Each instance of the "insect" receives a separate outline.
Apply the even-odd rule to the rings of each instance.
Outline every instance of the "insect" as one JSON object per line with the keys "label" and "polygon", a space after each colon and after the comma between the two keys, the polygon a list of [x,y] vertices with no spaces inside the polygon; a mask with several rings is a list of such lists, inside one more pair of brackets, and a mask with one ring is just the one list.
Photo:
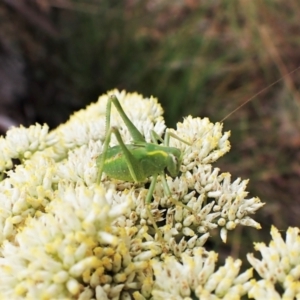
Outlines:
{"label": "insect", "polygon": [[[180,205],[190,210],[190,208],[172,198],[171,192],[166,180],[166,169],[172,177],[176,177],[179,173],[183,155],[183,153],[177,148],[169,146],[170,137],[174,138],[189,145],[189,143],[172,133],[167,129],[163,140],[155,131],[151,131],[151,143],[148,143],[143,136],[127,116],[116,96],[113,95],[108,99],[106,111],[106,133],[102,152],[97,159],[98,174],[97,177],[97,182],[99,185],[104,171],[110,177],[115,179],[138,183],[144,182],[147,178],[152,177],[145,201],[148,217],[160,238],[161,234],[150,211],[150,205],[154,191],[158,176],[160,176],[165,195],[176,205]],[[125,144],[120,134],[119,130],[115,127],[111,127],[111,110],[113,104],[123,120],[131,135],[133,140],[131,144]],[[231,115],[267,89],[282,80],[284,76],[262,90],[239,106],[232,112],[220,121],[222,122]],[[117,137],[118,145],[113,147],[109,147],[112,133]],[[298,68],[287,75],[289,75],[299,69]]]}
{"label": "insect", "polygon": [[[159,231],[149,209],[156,183],[159,175],[161,176],[162,183],[165,194],[171,198],[171,192],[166,180],[165,170],[167,170],[172,177],[176,177],[179,173],[182,159],[182,152],[177,148],[169,146],[170,137],[175,138],[189,145],[189,143],[185,141],[170,131],[166,130],[164,140],[153,130],[151,132],[151,143],[146,142],[143,136],[133,124],[124,111],[119,101],[115,95],[111,95],[108,100],[106,111],[106,135],[103,147],[103,151],[97,159],[97,165],[98,169],[97,182],[99,185],[104,171],[110,177],[115,179],[138,183],[145,181],[148,177],[152,176],[150,186],[145,201],[149,218],[158,233]],[[110,127],[111,111],[112,104],[115,106],[128,129],[131,135],[133,140],[132,144],[125,144],[117,127]],[[109,147],[110,140],[113,133],[115,135],[119,144],[113,147]],[[185,206],[176,201],[171,199],[174,203]],[[162,142],[160,145],[158,141]]]}

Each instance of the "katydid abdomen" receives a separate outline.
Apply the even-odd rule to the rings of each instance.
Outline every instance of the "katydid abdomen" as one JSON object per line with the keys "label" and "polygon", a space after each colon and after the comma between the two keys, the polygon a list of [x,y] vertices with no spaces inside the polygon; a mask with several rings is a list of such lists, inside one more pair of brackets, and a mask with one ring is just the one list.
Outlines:
{"label": "katydid abdomen", "polygon": [[[166,169],[174,176],[178,176],[181,158],[181,153],[179,149],[171,147],[167,147],[150,143],[146,143],[139,145],[129,144],[125,145],[131,155],[130,161],[134,167],[138,182],[143,182],[149,177],[160,173]],[[135,181],[131,175],[128,165],[123,152],[121,146],[117,145],[108,149],[106,155],[103,170],[109,177],[120,180],[133,182]],[[174,168],[170,167],[173,165],[177,166]],[[101,158],[101,154],[98,159],[98,162]]]}

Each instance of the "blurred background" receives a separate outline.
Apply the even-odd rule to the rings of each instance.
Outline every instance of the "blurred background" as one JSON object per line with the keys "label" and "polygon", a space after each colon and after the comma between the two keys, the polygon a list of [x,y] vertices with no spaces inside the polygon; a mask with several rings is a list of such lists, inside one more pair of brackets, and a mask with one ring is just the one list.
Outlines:
{"label": "blurred background", "polygon": [[[292,0],[257,1],[245,0],[204,1],[196,0],[122,0],[0,0],[0,130],[3,135],[9,126],[22,124],[27,126],[36,122],[47,123],[53,128],[66,121],[71,113],[96,100],[99,95],[113,88],[124,89],[158,97],[164,108],[168,127],[172,127],[186,115],[208,117],[213,121],[220,121],[245,101],[284,75],[300,66],[300,2]],[[241,256],[242,251],[252,251],[252,241],[268,241],[270,227],[272,223],[282,230],[286,230],[288,226],[300,226],[300,164],[299,101],[300,69],[272,86],[224,121],[225,130],[231,130],[232,151],[219,161],[217,166],[224,172],[231,172],[233,180],[238,177],[251,179],[248,188],[251,196],[259,196],[267,205],[254,217],[263,225],[261,232],[251,228],[240,228],[229,234],[228,246],[220,244],[219,238],[212,238],[215,247],[222,247],[225,255]]]}

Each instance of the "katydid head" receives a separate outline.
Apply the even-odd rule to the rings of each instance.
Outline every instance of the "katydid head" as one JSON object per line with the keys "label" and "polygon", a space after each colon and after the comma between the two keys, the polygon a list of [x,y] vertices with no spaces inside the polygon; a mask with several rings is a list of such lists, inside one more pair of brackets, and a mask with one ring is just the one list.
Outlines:
{"label": "katydid head", "polygon": [[177,148],[172,147],[168,147],[167,167],[167,170],[169,174],[173,177],[176,177],[179,173],[182,160],[182,155],[181,151]]}
{"label": "katydid head", "polygon": [[167,170],[172,177],[176,177],[179,173],[183,158],[184,153],[179,149],[175,147],[169,147],[170,137],[174,137],[173,138],[182,142],[190,146],[192,145],[188,142],[184,140],[174,133],[167,129],[164,142],[168,149],[167,167]]}

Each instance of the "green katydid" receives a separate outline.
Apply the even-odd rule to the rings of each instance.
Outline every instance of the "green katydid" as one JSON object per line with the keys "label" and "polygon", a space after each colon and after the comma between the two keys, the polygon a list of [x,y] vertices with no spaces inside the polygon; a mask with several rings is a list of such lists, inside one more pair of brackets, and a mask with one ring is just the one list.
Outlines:
{"label": "green katydid", "polygon": [[[145,200],[149,217],[158,234],[160,234],[151,214],[148,207],[151,202],[152,197],[159,174],[160,175],[166,196],[171,197],[171,193],[165,177],[165,170],[167,170],[172,177],[176,177],[179,173],[182,159],[182,152],[177,148],[169,146],[169,141],[171,136],[187,144],[190,144],[174,134],[166,130],[164,140],[154,131],[151,131],[151,137],[152,143],[148,143],[125,113],[119,101],[115,95],[111,95],[108,100],[106,111],[106,134],[103,146],[102,154],[97,159],[98,172],[97,181],[99,185],[104,171],[110,177],[115,179],[138,183],[145,181],[148,177],[152,176],[151,183]],[[112,103],[113,103],[128,129],[133,139],[132,144],[125,144],[123,141],[118,129],[110,126],[111,112]],[[112,133],[116,136],[119,145],[110,148],[109,146]],[[181,205],[178,201],[171,199],[172,202]],[[160,145],[158,141],[162,142]]]}
{"label": "green katydid", "polygon": [[[191,208],[171,198],[172,196],[166,180],[165,170],[167,170],[172,177],[176,177],[179,173],[182,160],[183,154],[178,148],[169,146],[170,136],[184,143],[191,145],[166,129],[165,133],[164,140],[152,130],[151,137],[152,143],[148,143],[143,136],[127,116],[116,96],[113,95],[108,99],[106,111],[106,134],[103,147],[103,152],[97,159],[98,172],[97,181],[99,185],[104,171],[110,177],[116,179],[138,183],[145,181],[147,178],[152,176],[151,183],[145,201],[149,218],[155,228],[156,232],[161,235],[149,210],[149,205],[151,202],[158,176],[160,176],[165,195],[176,205],[180,205],[193,212]],[[118,129],[110,126],[111,112],[112,103],[113,103],[129,131],[133,139],[132,144],[125,144],[123,141]],[[244,102],[229,114],[223,118],[220,122],[222,122],[230,116],[264,91],[298,70],[300,66],[291,72],[285,75]],[[119,145],[113,147],[109,147],[111,134],[115,135],[118,141]],[[162,142],[159,145],[158,141]]]}

